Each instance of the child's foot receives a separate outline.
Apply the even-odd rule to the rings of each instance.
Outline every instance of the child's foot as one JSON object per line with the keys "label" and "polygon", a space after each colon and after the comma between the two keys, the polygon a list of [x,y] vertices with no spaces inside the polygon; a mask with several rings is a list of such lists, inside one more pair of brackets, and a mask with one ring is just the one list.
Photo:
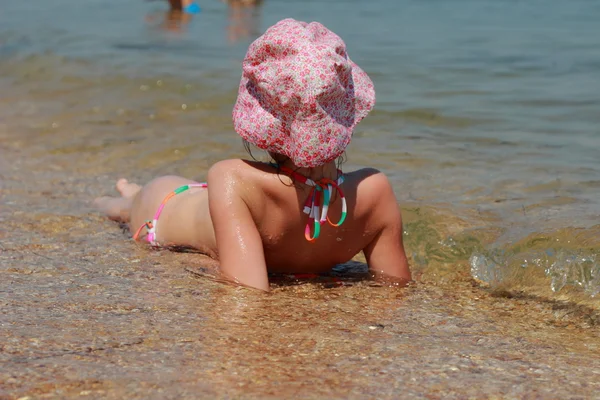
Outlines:
{"label": "child's foot", "polygon": [[125,179],[119,179],[116,184],[116,187],[122,197],[103,196],[95,199],[94,202],[94,206],[107,215],[109,218],[117,221],[128,222],[129,220],[130,209],[134,196],[141,190],[141,186],[129,182]]}
{"label": "child's foot", "polygon": [[126,198],[132,198],[143,188],[139,185],[134,183],[129,183],[126,179],[122,178],[117,181],[116,186],[117,189],[122,196]]}

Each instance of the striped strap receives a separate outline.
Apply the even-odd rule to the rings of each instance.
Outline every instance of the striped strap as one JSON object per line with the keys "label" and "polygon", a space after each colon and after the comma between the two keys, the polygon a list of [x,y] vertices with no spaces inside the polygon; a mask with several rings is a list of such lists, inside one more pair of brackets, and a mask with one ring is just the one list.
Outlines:
{"label": "striped strap", "polygon": [[[303,212],[309,216],[305,229],[305,238],[311,243],[320,236],[321,225],[327,222],[332,226],[337,227],[343,224],[347,215],[347,204],[344,193],[340,187],[344,180],[344,174],[338,169],[338,177],[336,181],[327,178],[323,178],[315,181],[288,168],[283,166],[277,166],[280,170],[293,179],[298,181],[312,188],[304,205]],[[340,218],[337,223],[333,223],[328,215],[329,207],[334,189],[338,192],[342,202],[342,212]],[[311,232],[311,224],[312,226],[312,235]]]}
{"label": "striped strap", "polygon": [[146,228],[147,231],[146,236],[146,240],[153,246],[160,246],[156,241],[156,231],[158,223],[158,220],[167,202],[176,195],[184,192],[192,188],[206,188],[208,187],[207,183],[198,183],[196,184],[189,184],[181,186],[176,189],[168,194],[163,200],[159,206],[152,220],[146,221],[136,232],[133,237],[134,240],[138,240],[143,229]]}

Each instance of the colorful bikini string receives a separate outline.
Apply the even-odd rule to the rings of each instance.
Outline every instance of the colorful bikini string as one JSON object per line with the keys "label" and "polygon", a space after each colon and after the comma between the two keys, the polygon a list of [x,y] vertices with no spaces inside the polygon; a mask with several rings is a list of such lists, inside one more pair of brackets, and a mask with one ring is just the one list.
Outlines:
{"label": "colorful bikini string", "polygon": [[158,246],[158,244],[155,239],[156,239],[156,232],[158,220],[167,202],[176,195],[186,191],[192,188],[206,188],[208,187],[207,183],[199,183],[195,184],[189,184],[179,187],[172,192],[167,195],[162,202],[158,208],[152,220],[146,221],[136,232],[133,236],[134,241],[139,239],[142,229],[147,228],[146,240],[153,246]]}
{"label": "colorful bikini string", "polygon": [[[310,243],[320,237],[321,225],[327,222],[332,226],[337,227],[343,224],[346,218],[347,212],[347,203],[343,192],[340,186],[344,180],[343,174],[339,169],[337,181],[327,178],[322,178],[316,181],[309,178],[287,167],[276,165],[279,170],[287,175],[291,178],[304,184],[312,188],[304,205],[303,212],[309,216],[305,230],[305,237]],[[328,212],[334,188],[338,193],[342,202],[342,211],[340,219],[337,223],[333,223],[328,216]],[[311,225],[313,225],[313,232],[311,236]]]}
{"label": "colorful bikini string", "polygon": [[[303,212],[309,216],[305,229],[305,237],[310,243],[320,237],[321,225],[327,222],[332,226],[337,227],[343,224],[347,215],[347,204],[344,193],[340,187],[344,180],[343,173],[338,169],[338,177],[336,181],[328,178],[322,178],[316,181],[309,178],[289,168],[278,165],[273,165],[280,171],[297,181],[311,187],[311,190],[304,205]],[[165,197],[159,206],[152,220],[148,220],[141,226],[138,229],[133,236],[133,240],[138,240],[143,229],[147,228],[146,239],[153,247],[159,245],[156,241],[156,232],[159,218],[166,204],[171,198],[192,188],[208,188],[207,183],[198,183],[196,184],[190,184],[179,187]],[[328,215],[329,207],[334,189],[338,192],[342,202],[342,212],[339,221],[333,224]],[[313,229],[311,234],[311,224]]]}

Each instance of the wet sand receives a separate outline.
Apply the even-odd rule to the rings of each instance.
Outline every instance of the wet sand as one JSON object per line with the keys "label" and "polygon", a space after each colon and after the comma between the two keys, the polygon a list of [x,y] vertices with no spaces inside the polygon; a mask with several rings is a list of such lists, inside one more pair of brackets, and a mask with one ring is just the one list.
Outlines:
{"label": "wet sand", "polygon": [[0,305],[0,398],[15,399],[61,398],[154,399],[213,398],[542,398],[559,399],[600,398],[600,321],[597,311],[556,301],[546,301],[515,293],[494,292],[480,286],[466,274],[458,274],[449,281],[422,280],[405,289],[379,287],[366,280],[339,287],[308,283],[300,284],[280,283],[268,295],[223,284],[212,278],[209,261],[196,254],[153,251],[135,244],[115,225],[88,207],[92,198],[111,191],[116,169],[132,167],[123,156],[118,167],[88,150],[53,153],[48,150],[56,138],[0,129]]}

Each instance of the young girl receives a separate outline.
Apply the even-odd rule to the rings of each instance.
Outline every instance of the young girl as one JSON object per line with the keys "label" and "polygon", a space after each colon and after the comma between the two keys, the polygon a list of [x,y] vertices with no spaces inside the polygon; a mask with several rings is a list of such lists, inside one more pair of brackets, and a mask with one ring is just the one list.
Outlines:
{"label": "young girl", "polygon": [[130,223],[134,239],[148,241],[152,246],[169,245],[191,247],[219,261],[221,274],[237,283],[264,290],[269,290],[268,273],[323,273],[363,251],[370,269],[404,283],[412,279],[403,247],[401,214],[393,191],[385,175],[375,169],[364,169],[345,174],[336,168],[335,160],[341,156],[351,139],[353,129],[371,110],[375,102],[374,87],[368,75],[348,58],[344,42],[320,23],[306,23],[287,19],[277,23],[251,44],[243,63],[243,73],[233,114],[234,127],[244,140],[268,152],[275,162],[264,163],[234,159],[218,162],[208,170],[207,183],[200,183],[177,176],[160,177],[141,187],[122,179],[116,183],[121,198],[103,197],[96,200],[96,205],[111,218]]}

